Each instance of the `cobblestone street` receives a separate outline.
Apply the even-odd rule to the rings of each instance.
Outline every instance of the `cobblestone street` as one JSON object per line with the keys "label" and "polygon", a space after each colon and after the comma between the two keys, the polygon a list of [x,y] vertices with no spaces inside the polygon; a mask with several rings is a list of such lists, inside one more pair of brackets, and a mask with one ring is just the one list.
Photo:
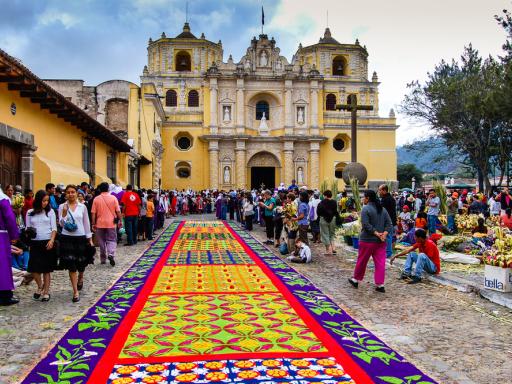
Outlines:
{"label": "cobblestone street", "polygon": [[[492,303],[473,294],[461,293],[454,289],[429,282],[410,286],[398,280],[398,268],[387,266],[386,287],[386,294],[376,293],[373,284],[373,270],[368,270],[363,284],[356,290],[351,287],[347,280],[352,274],[355,264],[356,254],[338,250],[338,256],[323,256],[323,245],[312,244],[313,264],[294,264],[294,268],[307,277],[318,287],[351,315],[357,319],[366,327],[416,365],[441,383],[479,384],[484,383],[507,383],[511,381],[512,373],[512,335],[510,331],[512,324],[512,311],[503,307]],[[265,232],[258,225],[252,233],[260,240],[266,240]],[[279,252],[274,248],[274,254]]]}
{"label": "cobblestone street", "polygon": [[[397,280],[398,271],[395,267],[388,270],[385,295],[375,292],[372,283],[372,270],[365,278],[367,284],[361,284],[358,290],[351,288],[347,281],[353,269],[355,254],[343,251],[334,257],[324,256],[322,247],[313,245],[313,263],[308,265],[294,264],[295,268],[303,274],[366,327],[420,368],[442,383],[509,383],[512,372],[510,365],[512,358],[511,311],[471,294],[461,293],[449,288],[426,282],[412,287]],[[145,242],[133,247],[119,247],[116,267],[96,264],[87,269],[84,287],[79,304],[72,304],[67,274],[63,272],[53,273],[52,296],[50,303],[35,302],[31,298],[35,285],[21,287],[15,294],[22,299],[19,305],[0,309],[0,383],[16,383],[84,313],[140,255],[149,244]],[[256,226],[252,234],[261,240],[265,237],[261,226]],[[188,216],[187,219],[205,219],[199,216]]]}

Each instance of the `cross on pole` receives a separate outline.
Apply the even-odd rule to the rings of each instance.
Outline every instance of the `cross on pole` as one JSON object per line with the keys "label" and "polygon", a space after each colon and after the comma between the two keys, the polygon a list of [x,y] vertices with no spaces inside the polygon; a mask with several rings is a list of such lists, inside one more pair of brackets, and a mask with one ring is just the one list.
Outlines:
{"label": "cross on pole", "polygon": [[357,95],[348,95],[348,104],[336,104],[336,110],[344,110],[351,111],[351,162],[356,163],[357,161],[357,110],[373,110],[373,105],[357,105]]}

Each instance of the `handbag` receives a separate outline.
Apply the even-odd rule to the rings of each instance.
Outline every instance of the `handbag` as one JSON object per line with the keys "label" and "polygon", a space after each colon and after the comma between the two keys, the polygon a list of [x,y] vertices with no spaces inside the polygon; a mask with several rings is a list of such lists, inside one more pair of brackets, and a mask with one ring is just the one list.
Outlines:
{"label": "handbag", "polygon": [[64,229],[69,232],[75,232],[78,228],[78,227],[72,214],[71,215],[71,211],[68,207],[68,213],[71,219],[72,220],[67,220],[64,224]]}
{"label": "handbag", "polygon": [[335,219],[335,225],[338,227],[342,226],[343,222],[343,220],[339,213],[340,212],[336,212]]}

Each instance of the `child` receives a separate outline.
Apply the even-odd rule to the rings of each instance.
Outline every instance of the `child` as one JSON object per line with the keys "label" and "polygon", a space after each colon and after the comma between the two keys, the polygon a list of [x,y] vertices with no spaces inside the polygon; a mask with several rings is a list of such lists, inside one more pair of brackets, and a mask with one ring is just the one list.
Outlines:
{"label": "child", "polygon": [[423,211],[425,210],[420,208],[420,210],[417,215],[415,222],[415,227],[417,228],[421,228],[426,230],[428,226],[427,219],[427,214]]}
{"label": "child", "polygon": [[401,230],[401,232],[407,233],[409,228],[408,227],[408,223],[411,219],[410,209],[407,205],[403,205],[402,211],[399,215],[399,227]]}
{"label": "child", "polygon": [[290,256],[286,259],[292,262],[299,263],[310,263],[312,259],[311,256],[311,251],[309,246],[303,242],[302,242],[300,238],[298,238],[295,242],[295,246],[298,251],[298,256]]}
{"label": "child", "polygon": [[[407,259],[405,263],[404,270],[401,276],[402,280],[411,279],[410,284],[413,284],[421,282],[423,272],[425,271],[430,274],[439,274],[440,270],[440,260],[439,251],[435,243],[431,240],[427,238],[427,232],[423,229],[417,229],[415,233],[416,242],[412,247],[407,249],[402,252],[397,254],[390,259],[390,264],[393,264],[394,259],[407,254]],[[412,274],[413,263],[415,263],[414,274]],[[413,251],[417,249],[419,250],[419,254]]]}

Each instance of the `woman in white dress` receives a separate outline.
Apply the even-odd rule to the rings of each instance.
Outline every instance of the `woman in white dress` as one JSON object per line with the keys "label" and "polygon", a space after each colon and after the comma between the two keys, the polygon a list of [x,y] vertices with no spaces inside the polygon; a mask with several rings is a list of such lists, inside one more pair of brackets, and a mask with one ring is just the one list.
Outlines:
{"label": "woman in white dress", "polygon": [[68,185],[65,190],[66,197],[67,201],[59,206],[59,223],[63,227],[61,235],[59,237],[60,244],[59,253],[60,268],[68,270],[73,292],[73,297],[72,302],[78,302],[80,299],[79,292],[83,286],[84,272],[87,265],[93,263],[93,257],[88,255],[89,246],[93,248],[92,235],[88,213],[86,206],[78,202],[78,191],[76,186],[72,185]]}

